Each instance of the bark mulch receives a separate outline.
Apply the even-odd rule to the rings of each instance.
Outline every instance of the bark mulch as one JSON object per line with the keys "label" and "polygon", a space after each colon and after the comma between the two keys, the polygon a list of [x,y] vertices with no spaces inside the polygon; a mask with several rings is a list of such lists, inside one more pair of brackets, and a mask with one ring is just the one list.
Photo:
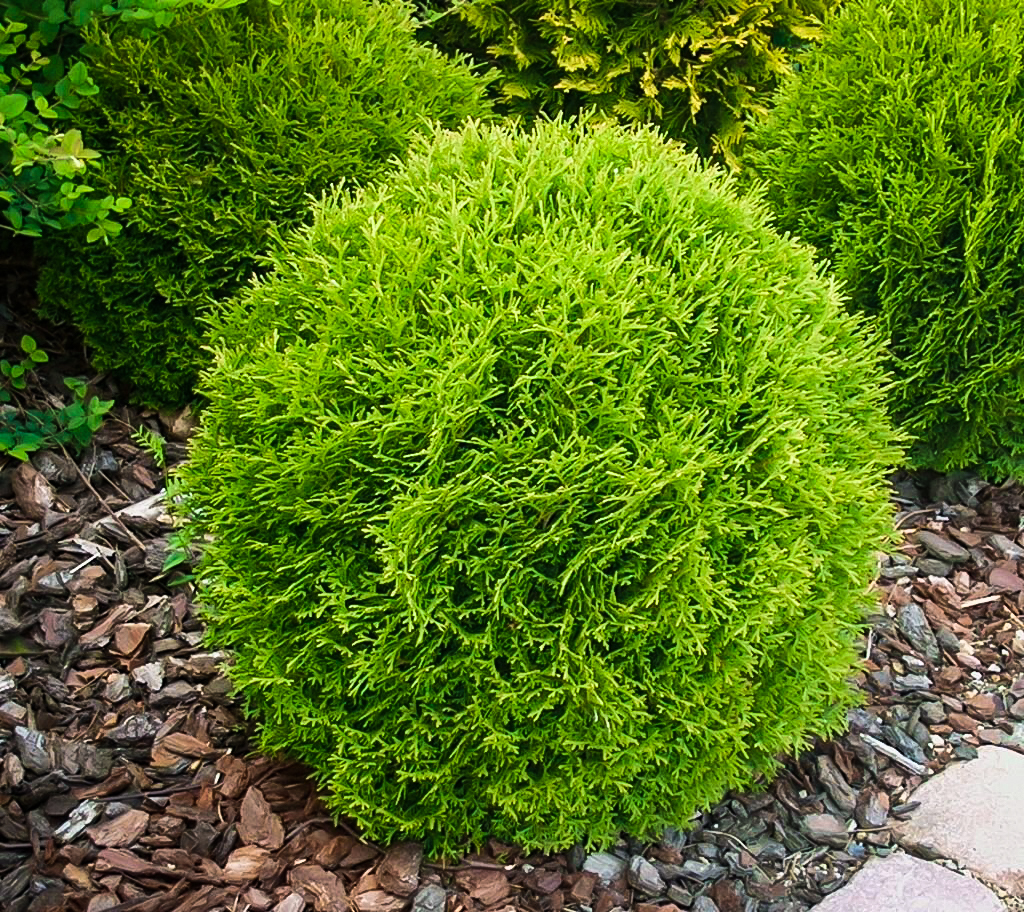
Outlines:
{"label": "bark mulch", "polygon": [[849,734],[786,761],[780,775],[761,794],[729,795],[717,806],[651,844],[626,837],[604,851],[587,853],[580,847],[555,855],[526,854],[492,840],[480,852],[450,863],[428,858],[411,842],[383,848],[363,839],[350,825],[328,819],[304,768],[249,753],[247,730],[219,667],[225,657],[206,649],[186,563],[164,570],[176,548],[165,502],[166,473],[137,437],[141,425],[162,436],[169,465],[183,458],[189,415],[161,416],[115,409],[86,453],[43,452],[26,465],[0,459],[0,910],[134,910],[138,912],[203,912],[216,909],[292,912],[483,912],[635,909],[639,912],[802,912],[845,883],[868,855],[892,849],[891,823],[913,811],[910,794],[923,778],[988,743],[1024,751],[1024,596],[1021,487],[987,487],[967,476],[934,479],[928,490],[906,477],[893,487],[905,543],[880,563],[879,610],[865,645],[864,706],[852,713]]}

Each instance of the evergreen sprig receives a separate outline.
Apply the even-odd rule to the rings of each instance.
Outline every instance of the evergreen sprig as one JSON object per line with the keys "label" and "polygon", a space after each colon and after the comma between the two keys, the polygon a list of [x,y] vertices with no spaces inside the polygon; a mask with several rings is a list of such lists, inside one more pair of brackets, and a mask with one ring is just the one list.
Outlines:
{"label": "evergreen sprig", "polygon": [[98,366],[134,383],[139,401],[159,405],[179,404],[190,397],[201,360],[201,318],[212,301],[231,294],[245,284],[276,230],[300,224],[308,215],[309,197],[340,181],[356,186],[380,175],[432,118],[452,127],[469,115],[486,116],[485,84],[462,62],[448,60],[415,39],[409,8],[402,3],[365,0],[249,0],[241,7],[182,19],[152,37],[94,26],[90,72],[99,89],[95,105],[79,109],[79,123],[104,154],[104,165],[92,183],[134,200],[121,234],[107,245],[88,245],[83,235],[52,238],[40,247],[44,262],[38,291],[44,314],[71,320],[83,333]]}
{"label": "evergreen sprig", "polygon": [[631,123],[656,123],[669,135],[735,166],[747,119],[762,117],[781,76],[789,72],[793,49],[820,39],[822,21],[839,0],[673,0],[669,2],[616,2],[608,0],[418,0],[429,23],[428,33],[444,47],[458,47],[493,60],[501,73],[497,84],[506,107],[517,114],[574,113],[582,106],[595,108],[602,116]]}
{"label": "evergreen sprig", "polygon": [[214,312],[214,363],[200,386],[209,403],[183,475],[186,504],[207,543],[199,575],[211,643],[232,653],[231,679],[261,725],[260,747],[297,756],[316,769],[334,812],[359,821],[372,839],[421,838],[442,853],[494,836],[545,850],[658,830],[773,770],[778,755],[842,725],[875,550],[889,527],[884,471],[899,457],[885,416],[877,349],[804,248],[769,229],[763,208],[655,133],[552,123],[528,135],[475,125],[419,143],[407,164],[385,185],[318,204],[314,223],[273,254],[274,272]]}
{"label": "evergreen sprig", "polygon": [[755,132],[746,156],[753,171],[769,182],[768,199],[782,226],[817,246],[834,264],[855,308],[875,319],[888,343],[895,384],[891,408],[918,441],[912,453],[917,464],[944,471],[977,464],[995,476],[1024,474],[1024,222],[1019,215],[1024,209],[1024,0],[856,0],[832,23],[822,47],[803,58],[798,76],[782,90],[771,118]]}

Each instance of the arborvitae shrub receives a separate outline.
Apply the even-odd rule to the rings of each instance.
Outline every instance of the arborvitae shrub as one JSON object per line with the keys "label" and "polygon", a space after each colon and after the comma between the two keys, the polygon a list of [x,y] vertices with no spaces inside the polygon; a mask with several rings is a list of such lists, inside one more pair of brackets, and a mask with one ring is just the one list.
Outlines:
{"label": "arborvitae shrub", "polygon": [[893,413],[917,439],[915,462],[942,470],[982,463],[994,474],[1024,471],[1024,199],[1024,0],[892,0],[857,0],[835,20],[822,47],[804,58],[798,77],[781,92],[773,115],[753,136],[747,158],[754,172],[770,181],[769,200],[780,224],[818,247],[834,264],[856,308],[874,318],[888,342],[896,382],[892,397]]}
{"label": "arborvitae shrub", "polygon": [[90,72],[100,88],[97,105],[82,111],[80,126],[104,155],[103,179],[116,195],[133,198],[123,233],[108,245],[87,244],[83,236],[45,244],[40,299],[48,315],[68,317],[81,328],[99,367],[113,370],[136,385],[139,399],[151,403],[173,403],[189,396],[200,361],[201,317],[212,300],[229,295],[245,283],[268,244],[272,229],[298,224],[308,216],[309,196],[340,180],[359,185],[380,175],[432,117],[451,127],[486,112],[485,85],[465,64],[449,60],[414,39],[409,9],[401,3],[364,0],[251,0],[242,7],[189,18],[149,39],[122,30],[112,34],[96,33]]}
{"label": "arborvitae shrub", "polygon": [[839,0],[675,0],[665,3],[610,2],[606,0],[420,0],[431,18],[447,7],[448,14],[432,20],[428,31],[440,45],[478,53],[482,44],[501,71],[498,87],[508,107],[515,112],[573,113],[583,105],[594,107],[605,115],[631,122],[656,123],[669,135],[683,140],[706,154],[714,153],[733,163],[746,117],[762,115],[781,74],[789,70],[791,49],[818,38],[823,17]]}
{"label": "arborvitae shrub", "polygon": [[622,828],[644,836],[772,770],[775,757],[843,723],[859,624],[888,514],[883,472],[897,457],[884,411],[876,348],[804,247],[773,232],[759,203],[738,197],[732,183],[651,132],[572,128],[555,122],[526,135],[473,125],[422,144],[386,185],[319,204],[313,223],[273,254],[274,271],[214,315],[215,362],[200,386],[209,401],[183,477],[187,508],[207,541],[201,576],[211,643],[233,653],[232,679],[261,724],[261,748],[296,755],[316,769],[334,811],[356,819],[374,839],[418,837],[440,851],[493,836],[542,849],[609,840]]}

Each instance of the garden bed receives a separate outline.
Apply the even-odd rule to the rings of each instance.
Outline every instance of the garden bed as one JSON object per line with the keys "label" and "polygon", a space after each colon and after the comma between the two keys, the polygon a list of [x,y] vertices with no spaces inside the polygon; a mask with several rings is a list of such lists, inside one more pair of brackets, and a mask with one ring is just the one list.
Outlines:
{"label": "garden bed", "polygon": [[[890,849],[892,823],[914,810],[909,795],[922,778],[989,743],[1024,751],[1024,584],[1021,574],[1021,487],[986,487],[965,476],[933,479],[927,488],[906,477],[894,484],[894,511],[906,543],[880,567],[879,610],[865,644],[864,707],[852,713],[850,733],[789,760],[762,794],[731,795],[696,821],[683,821],[658,844],[627,838],[599,853],[578,847],[558,855],[525,854],[494,841],[462,859],[424,859],[418,845],[378,846],[326,816],[304,768],[249,754],[247,729],[219,666],[225,657],[205,650],[194,590],[183,563],[166,570],[178,546],[165,508],[166,471],[137,430],[144,425],[161,436],[168,468],[184,457],[189,413],[162,416],[117,406],[84,454],[43,451],[28,464],[0,463],[0,908],[14,912],[56,910],[342,910],[361,912],[485,912],[679,908],[713,912],[800,912],[844,884],[868,855]],[[49,365],[50,379],[82,369],[66,352]],[[9,327],[8,344],[29,327]]]}

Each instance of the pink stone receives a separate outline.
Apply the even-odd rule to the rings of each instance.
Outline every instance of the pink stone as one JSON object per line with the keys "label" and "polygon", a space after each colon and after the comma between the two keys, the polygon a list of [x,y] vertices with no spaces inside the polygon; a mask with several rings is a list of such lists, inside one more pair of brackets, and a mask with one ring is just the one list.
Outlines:
{"label": "pink stone", "polygon": [[993,892],[975,880],[953,872],[937,864],[900,853],[869,860],[847,885],[829,896],[815,908],[813,912],[1006,912],[1006,908]]}
{"label": "pink stone", "polygon": [[922,856],[951,858],[989,882],[1015,896],[1024,896],[1024,756],[1003,747],[986,746],[979,749],[977,759],[952,765],[917,788],[911,798],[921,804],[909,820],[894,826],[894,833],[903,847]]}

